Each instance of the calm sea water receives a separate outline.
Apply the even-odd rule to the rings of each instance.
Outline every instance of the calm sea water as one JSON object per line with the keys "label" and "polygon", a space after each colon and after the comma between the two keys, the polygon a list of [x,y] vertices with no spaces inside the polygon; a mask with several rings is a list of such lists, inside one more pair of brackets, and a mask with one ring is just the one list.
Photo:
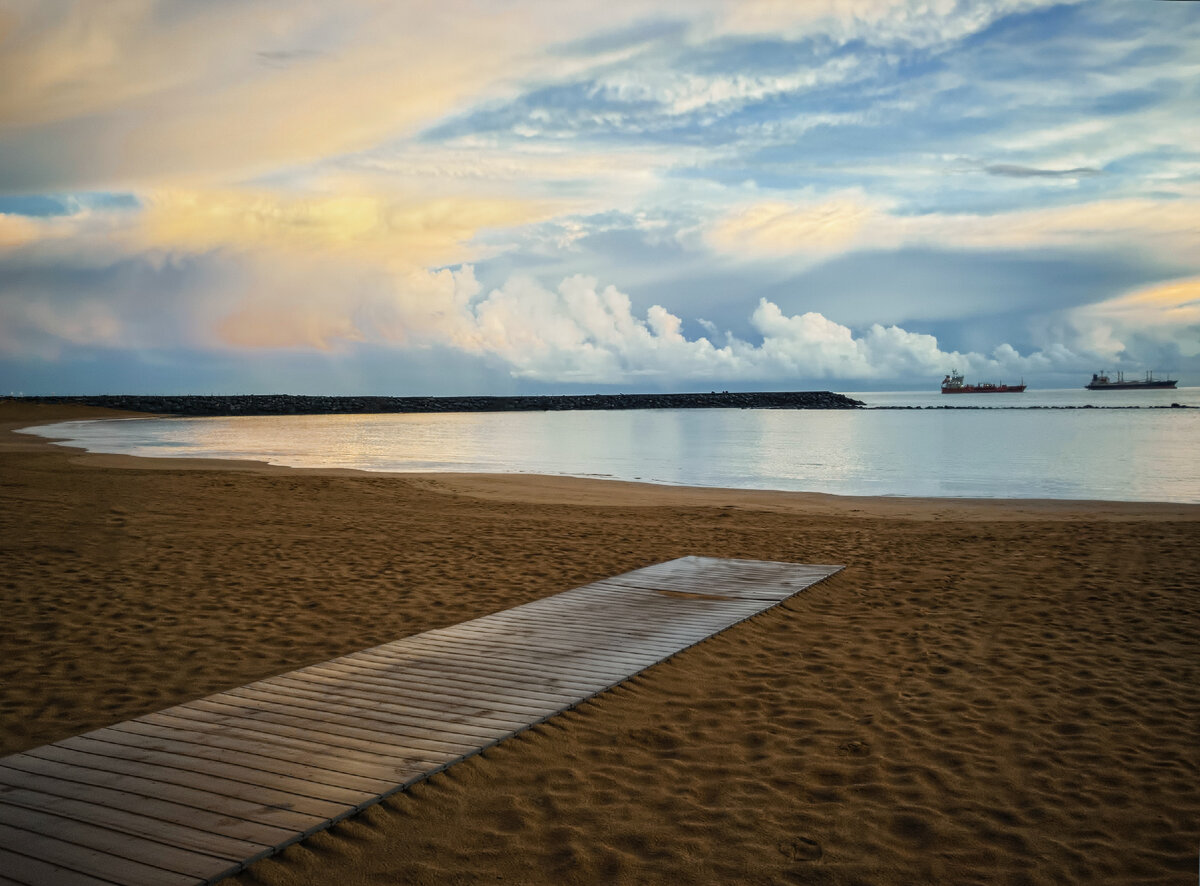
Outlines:
{"label": "calm sea water", "polygon": [[[1200,387],[1173,391],[1093,394],[1075,391],[953,396],[953,406],[980,405],[983,409],[873,409],[849,411],[729,410],[647,410],[643,411],[143,419],[62,423],[35,430],[93,451],[136,455],[253,459],[297,467],[335,467],[404,472],[449,471],[552,474],[632,480],[679,485],[811,491],[850,495],[1088,499],[1200,503],[1200,410],[1137,408],[1051,409],[1047,406],[1144,406],[1176,402],[1200,407]],[[944,406],[949,398],[938,393],[852,393],[874,407]]]}

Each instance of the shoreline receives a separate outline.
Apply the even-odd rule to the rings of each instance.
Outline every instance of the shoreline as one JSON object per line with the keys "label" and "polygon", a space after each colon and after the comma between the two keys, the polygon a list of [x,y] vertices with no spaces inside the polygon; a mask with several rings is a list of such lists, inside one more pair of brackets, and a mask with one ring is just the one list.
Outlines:
{"label": "shoreline", "polygon": [[[1200,521],[1200,503],[1108,500],[1102,499],[979,498],[908,496],[858,496],[832,493],[729,487],[708,487],[553,474],[398,471],[277,465],[263,460],[157,456],[93,452],[60,439],[30,432],[28,436],[59,449],[76,452],[73,463],[101,468],[145,470],[181,470],[255,472],[302,472],[318,476],[378,476],[408,479],[428,489],[472,497],[537,504],[589,503],[600,507],[613,500],[611,487],[599,492],[588,490],[588,484],[616,485],[622,506],[664,504],[721,507],[752,507],[762,510],[936,519],[968,519],[975,516],[991,519],[1069,519],[1085,512],[1091,518],[1122,519],[1187,519],[1177,509],[1192,510]],[[74,418],[50,417],[22,427],[11,421],[0,421],[0,430],[26,434],[33,428],[74,420],[134,420],[172,417],[110,410],[104,407],[80,406],[87,411]],[[53,411],[64,407],[40,404]]]}
{"label": "shoreline", "polygon": [[1200,716],[1200,505],[1015,500],[880,500],[801,493],[716,490],[525,475],[390,474],[91,455],[12,428],[102,415],[80,407],[0,407],[0,602],[6,617],[0,640],[0,753],[11,753],[424,630],[456,623],[656,562],[691,554],[846,565],[845,570],[794,598],[493,749],[251,868],[229,881],[240,885],[513,880],[538,886],[602,882],[787,882],[908,884],[913,882],[1170,883],[1194,872],[1200,831],[1200,750],[1193,739]]}

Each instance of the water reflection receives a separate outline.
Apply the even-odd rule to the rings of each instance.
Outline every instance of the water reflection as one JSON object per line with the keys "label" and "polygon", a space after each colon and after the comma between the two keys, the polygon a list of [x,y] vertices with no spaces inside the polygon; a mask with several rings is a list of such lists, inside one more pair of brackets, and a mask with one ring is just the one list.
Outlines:
{"label": "water reflection", "polygon": [[796,490],[858,495],[1062,498],[1200,502],[1200,410],[1066,410],[955,409],[902,411],[672,410],[414,415],[298,416],[72,422],[41,429],[48,436],[64,436],[92,450],[140,455],[255,459],[299,467],[331,467],[404,472],[435,471],[510,472],[602,477],[684,485]]}

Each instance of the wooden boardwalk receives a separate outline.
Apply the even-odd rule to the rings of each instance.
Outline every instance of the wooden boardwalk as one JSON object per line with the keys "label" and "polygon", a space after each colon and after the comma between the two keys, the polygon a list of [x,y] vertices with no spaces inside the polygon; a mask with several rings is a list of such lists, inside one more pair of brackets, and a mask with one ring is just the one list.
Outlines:
{"label": "wooden boardwalk", "polygon": [[433,630],[0,759],[0,884],[179,886],[217,881],[420,780],[626,680],[656,663],[781,601],[842,568],[830,566],[687,557],[617,576],[452,627]]}

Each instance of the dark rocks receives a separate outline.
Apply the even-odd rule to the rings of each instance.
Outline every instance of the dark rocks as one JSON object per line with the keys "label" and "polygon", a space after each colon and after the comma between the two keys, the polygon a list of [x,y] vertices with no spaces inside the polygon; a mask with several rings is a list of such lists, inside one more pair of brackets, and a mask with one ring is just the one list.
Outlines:
{"label": "dark rocks", "polygon": [[721,408],[786,409],[852,409],[865,405],[860,401],[828,391],[788,392],[562,395],[548,396],[377,397],[306,396],[302,395],[164,396],[114,395],[25,397],[15,399],[30,402],[85,405],[146,413],[199,416],[469,412]]}

